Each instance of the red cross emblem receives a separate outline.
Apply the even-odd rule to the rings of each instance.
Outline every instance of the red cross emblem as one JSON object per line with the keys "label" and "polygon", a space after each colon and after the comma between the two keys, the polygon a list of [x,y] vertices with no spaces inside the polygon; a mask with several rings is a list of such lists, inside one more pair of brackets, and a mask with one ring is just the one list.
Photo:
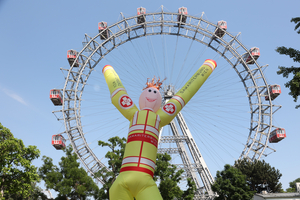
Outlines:
{"label": "red cross emblem", "polygon": [[176,105],[173,103],[168,103],[163,106],[163,111],[167,113],[169,115],[173,115],[176,111]]}
{"label": "red cross emblem", "polygon": [[127,95],[122,95],[119,100],[119,106],[120,104],[121,108],[126,109],[131,108],[133,106],[133,102],[129,96]]}

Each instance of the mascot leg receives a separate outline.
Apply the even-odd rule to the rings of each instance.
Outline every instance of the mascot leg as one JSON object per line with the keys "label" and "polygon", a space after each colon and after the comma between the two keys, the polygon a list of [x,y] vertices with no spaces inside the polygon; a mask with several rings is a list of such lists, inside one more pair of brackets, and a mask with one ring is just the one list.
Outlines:
{"label": "mascot leg", "polygon": [[129,189],[127,185],[122,176],[122,174],[119,174],[119,175],[109,190],[109,199],[112,200],[133,200],[134,198]]}
{"label": "mascot leg", "polygon": [[136,200],[163,200],[158,188],[156,184],[152,178],[153,177],[149,176],[150,177],[147,182],[146,186],[136,195]]}
{"label": "mascot leg", "polygon": [[150,175],[142,172],[130,171],[126,171],[128,172],[124,172],[120,173],[116,180],[111,187],[109,191],[110,200],[133,200],[135,196],[135,200],[163,200],[158,189],[156,184],[153,179]]}

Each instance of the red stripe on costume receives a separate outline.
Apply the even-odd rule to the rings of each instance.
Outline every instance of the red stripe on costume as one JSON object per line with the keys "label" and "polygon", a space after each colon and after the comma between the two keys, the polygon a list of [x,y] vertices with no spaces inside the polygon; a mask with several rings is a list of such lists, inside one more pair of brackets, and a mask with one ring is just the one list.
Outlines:
{"label": "red stripe on costume", "polygon": [[206,59],[205,62],[208,61],[213,62],[215,66],[214,68],[218,67],[217,66],[217,65],[216,61],[215,61],[211,59]]}
{"label": "red stripe on costume", "polygon": [[154,172],[146,168],[141,167],[129,166],[127,167],[125,167],[121,168],[120,173],[122,172],[129,171],[137,171],[146,173],[152,176],[150,177],[153,177],[154,173]]}
{"label": "red stripe on costume", "polygon": [[151,143],[153,145],[157,148],[158,144],[158,140],[154,137],[152,135],[141,133],[136,133],[129,135],[127,141],[127,143],[135,141],[139,141]]}
{"label": "red stripe on costume", "polygon": [[[149,125],[145,125],[149,127],[155,128],[154,129],[158,130],[155,126]],[[130,127],[130,128],[134,126],[140,125],[144,125],[146,124],[135,124]],[[144,130],[145,128],[144,129],[140,129],[140,130]],[[157,116],[158,116],[158,115],[157,114]],[[156,116],[156,118],[157,118],[157,117]],[[147,131],[148,131],[148,130],[147,129]]]}
{"label": "red stripe on costume", "polygon": [[105,68],[109,67],[114,68],[110,65],[105,65],[102,70],[102,74],[104,72]]}
{"label": "red stripe on costume", "polygon": [[180,96],[176,95],[173,97],[180,97],[178,98],[182,100],[184,105],[182,105],[182,101],[181,103],[178,99],[174,99],[176,100],[180,103],[182,108],[186,105],[186,104],[185,100]]}
{"label": "red stripe on costume", "polygon": [[[142,155],[143,145],[144,142],[142,140],[141,148],[140,149],[140,153],[139,157],[138,166],[139,168],[141,156]],[[145,118],[145,122],[144,125],[145,123],[143,134],[145,133],[146,129],[147,122],[149,113],[149,111],[147,111],[146,120]]]}
{"label": "red stripe on costume", "polygon": [[182,106],[180,107],[183,108],[183,106],[181,102],[177,99],[174,98],[173,100],[176,100],[178,102],[180,102],[178,103]]}
{"label": "red stripe on costume", "polygon": [[118,91],[112,96],[110,97],[112,98],[121,91],[125,91],[119,88],[118,88],[111,93],[113,94],[116,90],[120,90]]}
{"label": "red stripe on costume", "polygon": [[[158,131],[158,135],[159,137],[159,124],[160,120],[159,115],[156,115],[155,124],[155,129],[157,129]],[[158,120],[159,120],[159,121],[158,122]]]}

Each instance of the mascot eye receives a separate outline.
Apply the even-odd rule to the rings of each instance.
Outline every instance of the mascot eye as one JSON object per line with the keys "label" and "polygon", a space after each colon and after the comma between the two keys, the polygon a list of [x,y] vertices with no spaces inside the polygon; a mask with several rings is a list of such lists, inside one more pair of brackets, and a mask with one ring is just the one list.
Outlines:
{"label": "mascot eye", "polygon": [[149,89],[148,92],[151,92],[151,89]]}
{"label": "mascot eye", "polygon": [[154,90],[154,93],[158,92]]}

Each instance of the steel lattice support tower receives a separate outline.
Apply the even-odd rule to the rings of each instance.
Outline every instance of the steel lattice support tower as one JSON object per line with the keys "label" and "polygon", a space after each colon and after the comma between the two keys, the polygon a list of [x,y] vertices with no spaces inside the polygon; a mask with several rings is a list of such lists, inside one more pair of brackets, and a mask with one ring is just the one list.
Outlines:
{"label": "steel lattice support tower", "polygon": [[[177,148],[159,148],[158,152],[160,153],[179,154],[183,164],[177,164],[178,169],[183,169],[185,172],[185,178],[191,178],[195,182],[197,190],[194,199],[213,199],[215,195],[211,188],[211,184],[213,184],[214,180],[201,154],[185,121],[183,116],[180,111],[169,125],[171,129],[173,136],[161,136],[159,142],[160,143],[176,143]],[[163,96],[165,103],[175,94],[173,86],[169,86],[165,87]],[[202,181],[200,183],[199,177]]]}

